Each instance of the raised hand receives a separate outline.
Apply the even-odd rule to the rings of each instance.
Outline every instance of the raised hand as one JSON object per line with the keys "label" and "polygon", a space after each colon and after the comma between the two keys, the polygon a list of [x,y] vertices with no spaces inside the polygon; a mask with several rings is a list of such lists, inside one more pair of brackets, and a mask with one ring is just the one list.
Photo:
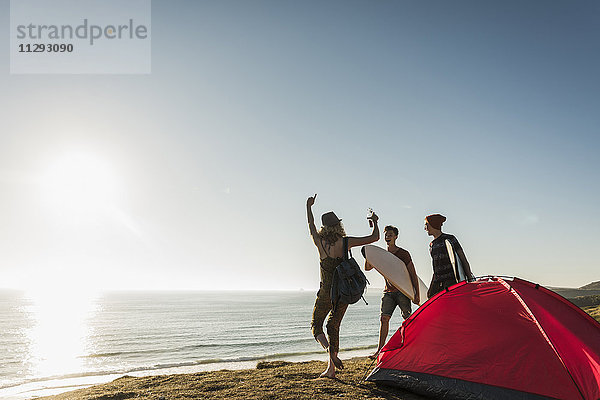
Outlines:
{"label": "raised hand", "polygon": [[316,193],[315,195],[308,198],[307,201],[307,206],[310,207],[313,205],[314,205],[317,195]]}
{"label": "raised hand", "polygon": [[369,216],[369,220],[370,219],[374,222],[376,223],[378,221],[379,217],[373,212],[371,216]]}

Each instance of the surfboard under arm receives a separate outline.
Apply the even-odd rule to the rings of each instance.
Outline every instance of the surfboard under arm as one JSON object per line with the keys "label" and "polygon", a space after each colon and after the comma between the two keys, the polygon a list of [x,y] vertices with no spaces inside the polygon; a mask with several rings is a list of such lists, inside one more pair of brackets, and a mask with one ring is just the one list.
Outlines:
{"label": "surfboard under arm", "polygon": [[[412,301],[414,300],[414,290],[408,269],[403,261],[388,251],[377,246],[371,245],[367,245],[363,247],[366,261],[399,290]],[[420,298],[419,305],[423,304],[427,299],[427,295],[428,289],[424,282],[417,276],[419,287],[419,296]]]}
{"label": "surfboard under arm", "polygon": [[459,256],[454,250],[449,240],[446,239],[445,242],[448,253],[451,263],[453,267],[454,274],[457,282],[460,282],[466,280],[466,275]]}

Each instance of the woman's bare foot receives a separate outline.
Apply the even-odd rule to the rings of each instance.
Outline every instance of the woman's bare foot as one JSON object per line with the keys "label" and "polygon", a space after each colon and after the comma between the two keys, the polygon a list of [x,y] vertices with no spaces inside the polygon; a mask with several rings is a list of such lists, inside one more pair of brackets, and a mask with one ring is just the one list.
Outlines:
{"label": "woman's bare foot", "polygon": [[330,352],[330,348],[327,349],[327,350],[329,354],[329,364],[333,363],[335,367],[341,370],[345,369],[344,368],[344,366],[341,360],[342,359],[339,359],[337,355],[339,353],[335,352]]}
{"label": "woman's bare foot", "polygon": [[331,372],[328,370],[327,370],[322,373],[321,373],[319,377],[322,378],[336,379],[335,378],[335,372]]}
{"label": "woman's bare foot", "polygon": [[342,361],[337,356],[337,354],[331,354],[331,358],[334,365],[336,367],[341,370],[345,369],[344,368]]}
{"label": "woman's bare foot", "polygon": [[334,379],[335,377],[335,365],[332,359],[331,354],[328,360],[327,368],[324,372],[320,374],[320,378],[327,378]]}
{"label": "woman's bare foot", "polygon": [[330,362],[329,361],[327,369],[322,373],[320,374],[320,378],[327,378],[334,379],[335,377],[335,366]]}

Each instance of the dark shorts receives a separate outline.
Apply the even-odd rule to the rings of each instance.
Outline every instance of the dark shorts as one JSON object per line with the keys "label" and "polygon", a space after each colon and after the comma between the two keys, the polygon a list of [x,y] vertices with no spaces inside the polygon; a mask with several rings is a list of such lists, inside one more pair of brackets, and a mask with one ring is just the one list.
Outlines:
{"label": "dark shorts", "polygon": [[428,298],[430,298],[434,296],[438,293],[456,284],[458,282],[453,278],[442,281],[438,280],[434,280],[431,285],[428,291]]}
{"label": "dark shorts", "polygon": [[394,292],[384,292],[381,303],[381,316],[387,316],[391,317],[397,305],[401,310],[403,319],[407,319],[412,313],[411,306],[411,302],[409,298],[399,291]]}

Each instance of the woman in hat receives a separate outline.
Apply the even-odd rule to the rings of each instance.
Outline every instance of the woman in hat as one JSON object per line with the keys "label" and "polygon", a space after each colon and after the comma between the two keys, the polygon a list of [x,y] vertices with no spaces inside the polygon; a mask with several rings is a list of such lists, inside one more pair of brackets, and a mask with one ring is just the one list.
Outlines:
{"label": "woman in hat", "polygon": [[475,280],[467,259],[461,246],[455,236],[448,234],[442,232],[442,225],[446,220],[445,216],[438,214],[432,214],[425,217],[425,231],[434,238],[429,245],[430,254],[432,258],[433,270],[433,275],[428,294],[428,299],[441,291],[457,283],[455,272],[445,242],[449,241],[456,254],[461,260],[466,276],[468,280]]}
{"label": "woman in hat", "polygon": [[[344,254],[343,239],[346,235],[341,220],[332,212],[324,213],[321,218],[322,224],[320,231],[315,227],[312,207],[317,195],[307,198],[307,214],[310,233],[314,243],[318,250],[320,259],[320,274],[321,278],[320,289],[317,294],[312,316],[311,327],[314,337],[329,353],[327,369],[322,373],[321,377],[335,378],[336,367],[343,370],[343,364],[338,357],[339,345],[339,328],[348,304],[338,304],[333,312],[330,295],[333,273],[338,265],[343,261]],[[377,222],[379,218],[374,213],[368,217],[372,221],[373,231],[371,235],[363,237],[347,237],[348,248],[365,245],[379,240],[380,235]],[[323,323],[329,313],[326,326],[327,332],[327,338],[323,330]]]}

